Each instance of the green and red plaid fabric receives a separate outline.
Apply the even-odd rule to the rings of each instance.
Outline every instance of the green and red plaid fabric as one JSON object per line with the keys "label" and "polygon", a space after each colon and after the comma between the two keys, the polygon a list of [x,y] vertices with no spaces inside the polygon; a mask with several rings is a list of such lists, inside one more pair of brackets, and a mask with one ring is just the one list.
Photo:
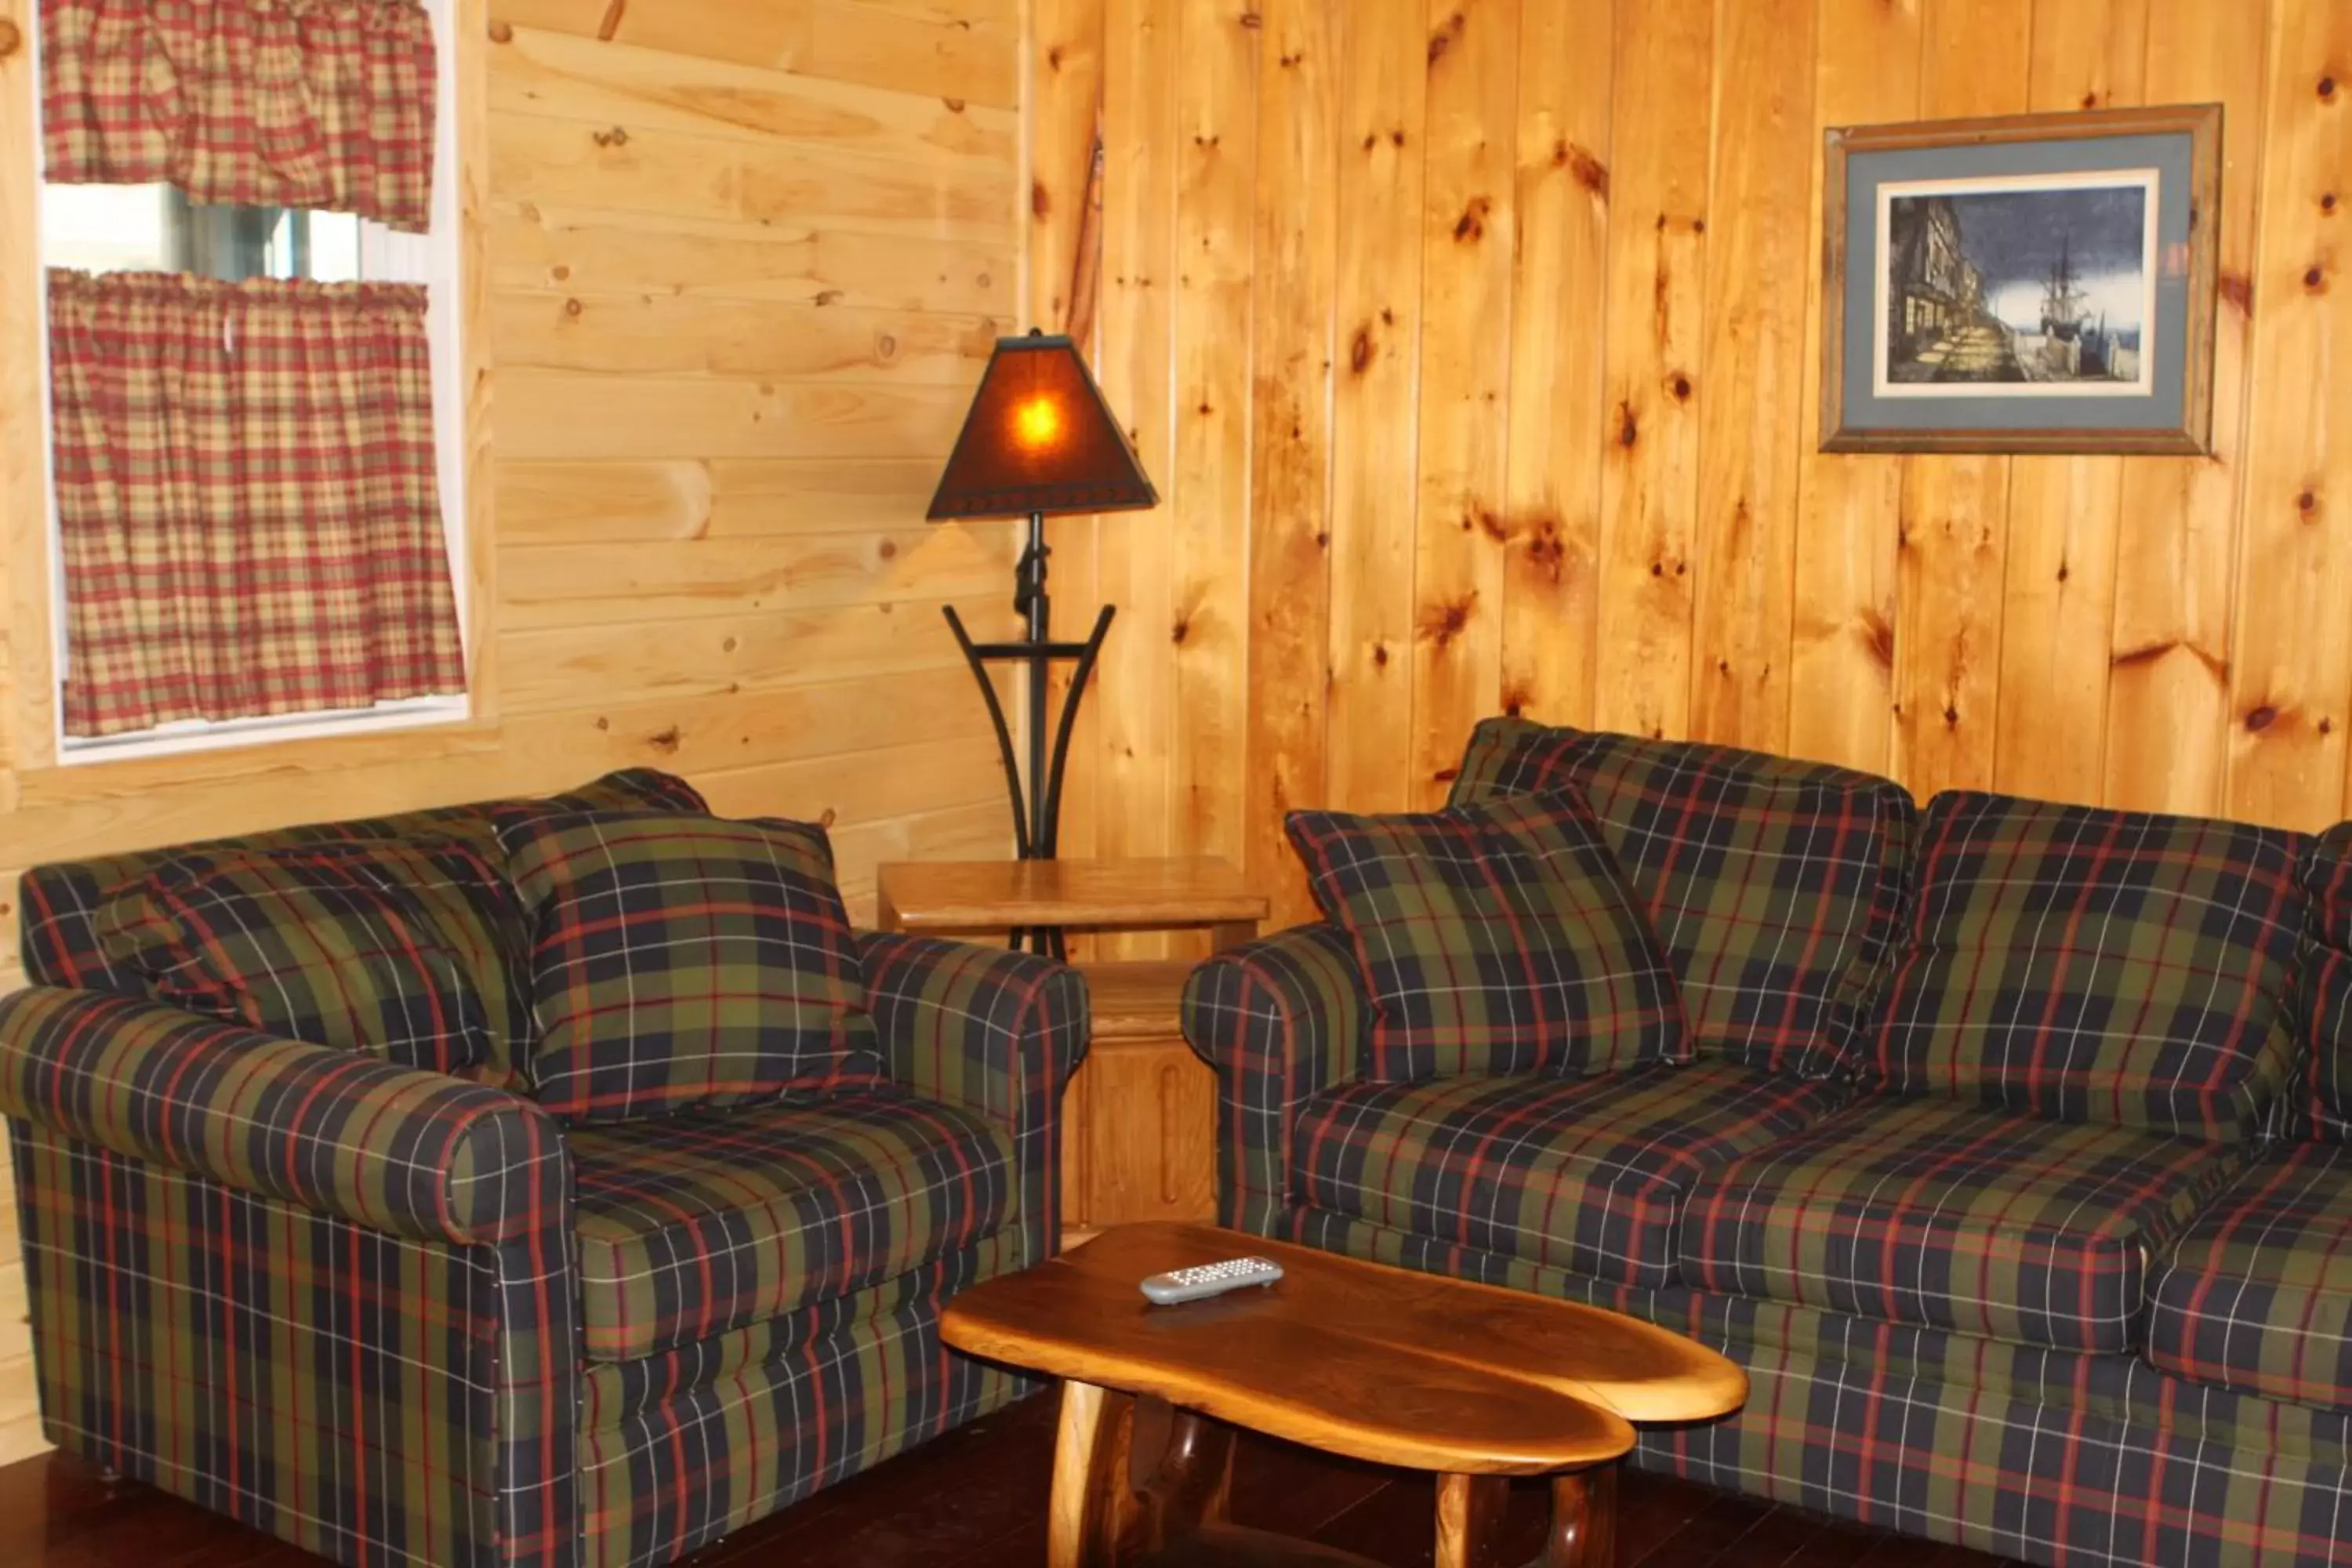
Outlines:
{"label": "green and red plaid fabric", "polygon": [[627,1362],[761,1322],[891,1279],[984,1239],[1012,1220],[1014,1201],[1009,1128],[967,1111],[891,1089],[735,1110],[721,1117],[691,1116],[573,1128],[566,1137],[575,1170],[576,1225],[585,1352],[593,1361]]}
{"label": "green and red plaid fabric", "polygon": [[2294,982],[2307,906],[2297,875],[2303,837],[2250,825],[2064,805],[1968,791],[1938,795],[1926,816],[1914,910],[1880,1034],[1876,1070],[1890,1087],[2068,1121],[2092,1121],[2228,1141],[2252,1135],[2288,1081],[2295,1051]]}
{"label": "green and red plaid fabric", "polygon": [[499,812],[520,805],[545,811],[667,810],[690,815],[706,814],[707,803],[686,781],[655,770],[639,768],[615,772],[543,803],[498,802],[427,809],[388,817],[292,826],[185,847],[138,850],[36,868],[21,878],[21,957],[35,984],[142,994],[141,980],[111,964],[96,935],[95,917],[117,889],[188,856],[304,847],[347,842],[379,843],[417,838],[454,840],[479,853],[494,866],[504,866],[494,819]]}
{"label": "green and red plaid fabric", "polygon": [[48,282],[55,498],[65,610],[64,733],[79,739],[142,731],[168,722],[367,708],[384,701],[466,692],[466,671],[439,491],[423,287],[257,279],[232,283],[182,274],[54,272]]}
{"label": "green and red plaid fabric", "polygon": [[1677,976],[1696,1053],[1802,1076],[1825,1077],[1861,1060],[1909,876],[1918,812],[1902,786],[1875,775],[1732,748],[1543,726],[1521,719],[1488,719],[1475,729],[1450,795],[1456,805],[1573,785],[1582,791],[1664,946]]}
{"label": "green and red plaid fabric", "polygon": [[2149,1291],[2148,1359],[2181,1377],[2305,1405],[2352,1407],[2352,1147],[2306,1144],[2283,1148],[2253,1163],[2203,1210],[2160,1266]]}
{"label": "green and red plaid fabric", "polygon": [[567,1568],[575,1561],[577,1352],[565,1254],[560,1153],[516,1200],[550,1205],[496,1245],[447,1245],[366,1227],[148,1160],[105,1152],[31,1120],[10,1123],[44,1435],[67,1452],[239,1520],[340,1563],[408,1568]]}
{"label": "green and red plaid fabric", "polygon": [[2294,1133],[2337,1144],[2352,1144],[2352,820],[2335,826],[2314,841],[2306,857],[2305,880],[2313,903],[2315,933],[2305,956],[2306,1003],[2310,1026],[2304,1051],[2306,1068],[2299,1104],[2289,1106],[2284,1119],[2294,1124]]}
{"label": "green and red plaid fabric", "polygon": [[503,1242],[545,1226],[571,1177],[555,1125],[536,1107],[495,1089],[343,1050],[284,1040],[152,1003],[37,987],[0,999],[0,1116],[29,1119],[63,1136],[399,1236],[453,1244]]}
{"label": "green and red plaid fabric", "polygon": [[1632,1463],[1912,1535],[2042,1563],[2102,1568],[2336,1567],[2352,1552],[2352,1415],[2286,1405],[2169,1377],[2135,1357],[2058,1352],[1749,1299],[1618,1285],[1304,1207],[1278,1215],[1259,1233],[1382,1262],[1590,1302],[1688,1334],[1739,1363],[1750,1380],[1745,1406],[1723,1421],[1643,1432]]}
{"label": "green and red plaid fabric", "polygon": [[415,0],[43,0],[41,66],[46,178],[56,184],[175,184],[197,203],[353,212],[395,227],[423,233],[430,226],[438,78],[430,15]]}
{"label": "green and red plaid fabric", "polygon": [[509,884],[472,850],[453,841],[331,845],[314,847],[184,856],[120,890],[100,912],[98,933],[110,962],[144,978],[152,998],[286,1038],[377,1054],[403,1066],[454,1074],[503,1058],[529,1028],[528,1003],[512,968],[520,943],[520,912]]}
{"label": "green and red plaid fabric", "polygon": [[1453,1079],[1416,1084],[1357,1084],[1319,1096],[1298,1109],[1293,1140],[1297,1200],[1381,1226],[1631,1285],[1664,1286],[1676,1279],[1676,1233],[1685,1201],[1706,1171],[1804,1130],[1837,1107],[1844,1093],[1835,1083],[1776,1078],[1727,1063],[1656,1066],[1579,1080],[1545,1077]]}
{"label": "green and red plaid fabric", "polygon": [[2103,1354],[2137,1347],[2148,1268],[2238,1167],[2237,1151],[2195,1141],[2104,1124],[2063,1125],[1944,1100],[1872,1098],[1812,1129],[1699,1177],[1685,1209],[1680,1243],[1682,1279],[1690,1286],[2011,1342]]}
{"label": "green and red plaid fabric", "polygon": [[1349,933],[1375,1012],[1360,1072],[1370,1081],[1393,1082],[1485,1074],[1595,1072],[1689,1057],[1682,1006],[1671,968],[1587,806],[1572,788],[1431,814],[1373,816],[1294,811],[1285,823],[1325,917]]}
{"label": "green and red plaid fabric", "polygon": [[1290,1207],[1291,1129],[1299,1107],[1315,1096],[1355,1080],[1372,1015],[1351,941],[1335,926],[1302,926],[1229,948],[1192,969],[1183,989],[1180,1016],[1186,1040],[1217,1070],[1219,1084],[1217,1154],[1221,1219],[1228,1226],[1262,1233]]}
{"label": "green and red plaid fabric", "polygon": [[[579,1491],[586,1568],[646,1568],[665,1563],[1034,1390],[1034,1383],[1011,1371],[947,1350],[937,1332],[941,1297],[928,1291],[908,1306],[870,1318],[737,1374],[698,1385],[609,1426],[583,1428]],[[787,1545],[773,1560],[782,1568],[794,1554]],[[942,1497],[935,1504],[951,1513],[955,1500]]]}
{"label": "green and red plaid fabric", "polygon": [[1015,1212],[1025,1248],[1023,1267],[1052,1258],[1059,1247],[1063,1091],[1086,1053],[1090,1036],[1090,1005],[1083,974],[1064,963],[992,947],[898,933],[861,933],[857,949],[888,1081],[919,1097],[977,1114],[1007,1131],[1012,1141]]}
{"label": "green and red plaid fabric", "polygon": [[526,817],[500,829],[509,875],[536,924],[531,982],[540,1038],[528,1067],[537,1100],[552,1113],[580,1121],[611,1121],[754,1102],[790,1091],[831,1092],[875,1085],[882,1076],[857,954],[822,827],[778,820],[733,822],[656,811]]}
{"label": "green and red plaid fabric", "polygon": [[604,1431],[681,1395],[790,1360],[810,1346],[838,1338],[876,1319],[912,1310],[926,1300],[941,1303],[970,1286],[1025,1267],[1024,1237],[1009,1226],[975,1244],[875,1285],[817,1300],[791,1312],[626,1362],[589,1361],[583,1369],[582,1431]]}

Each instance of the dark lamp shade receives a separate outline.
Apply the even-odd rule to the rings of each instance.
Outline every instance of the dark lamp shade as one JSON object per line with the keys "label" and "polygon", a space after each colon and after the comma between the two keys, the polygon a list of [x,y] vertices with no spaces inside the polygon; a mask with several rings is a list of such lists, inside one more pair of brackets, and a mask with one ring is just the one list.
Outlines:
{"label": "dark lamp shade", "polygon": [[1097,512],[1156,506],[1158,496],[1070,338],[1035,334],[998,340],[930,506],[929,520]]}

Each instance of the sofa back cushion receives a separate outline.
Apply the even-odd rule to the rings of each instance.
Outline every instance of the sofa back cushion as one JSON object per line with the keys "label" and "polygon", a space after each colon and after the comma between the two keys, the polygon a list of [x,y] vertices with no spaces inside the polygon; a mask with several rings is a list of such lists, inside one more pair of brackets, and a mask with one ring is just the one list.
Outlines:
{"label": "sofa back cushion", "polygon": [[1916,897],[1878,1041],[1877,1071],[1895,1090],[1946,1096],[2057,1121],[2126,1126],[2229,1141],[2252,1132],[2293,1069],[2294,974],[2307,907],[2297,868],[2306,840],[2294,833],[2235,823],[2066,805],[1981,793],[1950,792],[1931,802],[1923,826]]}
{"label": "sofa back cushion", "polygon": [[1386,1083],[1467,1075],[1580,1074],[1687,1058],[1687,1032],[1670,966],[1588,806],[1572,788],[1428,814],[1364,816],[1326,812],[1293,812],[1286,823],[1323,912],[1349,934],[1374,1009],[1360,1067],[1362,1078]]}
{"label": "sofa back cushion", "polygon": [[1817,1078],[1865,1057],[1870,1016],[1900,916],[1916,828],[1916,806],[1899,784],[1870,774],[1740,750],[1489,719],[1475,731],[1451,798],[1457,805],[1574,784],[1583,791],[1667,952],[1679,981],[1696,1054]]}
{"label": "sofa back cushion", "polygon": [[[133,851],[35,868],[21,879],[21,955],[26,971],[36,984],[142,995],[143,983],[109,960],[94,924],[100,910],[114,891],[190,852],[211,853],[233,849],[268,850],[349,841],[381,842],[425,837],[456,839],[474,848],[493,865],[500,865],[493,813],[525,803],[506,801],[428,809],[385,817],[292,826],[194,845]],[[703,799],[686,781],[656,770],[640,768],[614,772],[542,804],[563,810],[647,809],[698,814],[708,811]]]}
{"label": "sofa back cushion", "polygon": [[2315,840],[2306,857],[2305,887],[2313,901],[2313,941],[2305,959],[2307,999],[2306,1070],[2290,1121],[2291,1135],[2315,1138],[2333,1144],[2352,1144],[2352,821],[2347,821]]}
{"label": "sofa back cushion", "polygon": [[142,978],[148,994],[166,1004],[289,1039],[378,1055],[401,1065],[452,1074],[496,1067],[520,1033],[520,992],[509,967],[520,921],[512,890],[474,850],[453,840],[187,853],[117,891],[98,914],[97,936],[110,963]]}
{"label": "sofa back cushion", "polygon": [[550,1112],[577,1121],[616,1121],[772,1100],[791,1091],[833,1091],[880,1084],[883,1071],[850,924],[835,882],[830,847],[822,827],[780,820],[737,822],[656,812],[522,814],[499,829],[510,875],[532,921],[531,984],[539,1037],[528,1065],[534,1095]]}

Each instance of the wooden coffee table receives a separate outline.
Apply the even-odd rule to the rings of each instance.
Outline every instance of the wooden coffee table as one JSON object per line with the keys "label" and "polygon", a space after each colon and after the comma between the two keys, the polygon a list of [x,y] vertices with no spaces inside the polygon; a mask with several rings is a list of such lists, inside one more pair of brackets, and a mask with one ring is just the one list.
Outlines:
{"label": "wooden coffee table", "polygon": [[[1542,1565],[1561,1568],[1613,1561],[1614,1462],[1633,1447],[1635,1424],[1706,1419],[1732,1413],[1747,1397],[1744,1373],[1704,1346],[1622,1315],[1523,1293],[1376,1265],[1205,1226],[1151,1222],[1116,1227],[1076,1252],[956,1296],[941,1321],[945,1340],[963,1352],[1066,1379],[1050,1506],[1049,1568],[1220,1563],[1366,1568],[1365,1559],[1224,1522],[1235,1426],[1343,1456],[1438,1473],[1436,1568],[1486,1568],[1511,1475],[1552,1475],[1553,1520]],[[1277,1285],[1170,1309],[1150,1306],[1137,1289],[1140,1279],[1167,1269],[1251,1254],[1273,1258],[1286,1272]]]}

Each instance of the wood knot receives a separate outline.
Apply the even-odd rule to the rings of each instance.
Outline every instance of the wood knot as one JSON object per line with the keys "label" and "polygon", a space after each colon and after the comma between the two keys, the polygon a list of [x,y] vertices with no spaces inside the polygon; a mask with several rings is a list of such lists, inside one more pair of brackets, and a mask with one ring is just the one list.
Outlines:
{"label": "wood knot", "polygon": [[1189,616],[1180,615],[1171,625],[1171,640],[1172,645],[1181,647],[1187,640],[1190,629]]}
{"label": "wood knot", "polygon": [[1352,374],[1362,375],[1368,371],[1376,355],[1376,349],[1369,326],[1360,326],[1352,335],[1349,347],[1349,364]]}
{"label": "wood knot", "polygon": [[[486,29],[491,42],[501,45],[510,43],[513,36],[512,25],[502,19],[492,19]],[[15,32],[13,25],[0,24],[6,30],[0,33],[0,40],[5,40]]]}
{"label": "wood knot", "polygon": [[1454,238],[1458,242],[1471,242],[1483,238],[1486,232],[1486,220],[1492,209],[1492,200],[1483,195],[1473,198],[1454,227]]}
{"label": "wood knot", "polygon": [[1638,438],[1638,422],[1629,403],[1621,402],[1618,411],[1619,420],[1616,439],[1621,447],[1630,448],[1636,445]]}
{"label": "wood knot", "polygon": [[2317,493],[2310,489],[2305,489],[2295,497],[2296,510],[2307,520],[2318,511],[2319,500]]}
{"label": "wood knot", "polygon": [[877,555],[884,561],[893,560],[898,552],[898,547],[895,541],[885,539],[877,545]]}
{"label": "wood knot", "polygon": [[2336,82],[2331,74],[2320,78],[2316,85],[2316,94],[2321,101],[2331,101],[2336,90]]}
{"label": "wood knot", "polygon": [[1034,181],[1030,203],[1033,218],[1042,221],[1048,217],[1052,209],[1052,204],[1047,188],[1043,181]]}
{"label": "wood knot", "polygon": [[941,102],[950,112],[959,114],[965,113],[967,107],[966,100],[957,97],[943,97]]}
{"label": "wood knot", "polygon": [[1244,29],[1253,30],[1262,29],[1263,20],[1261,14],[1253,10],[1244,10],[1237,18],[1240,26]]}
{"label": "wood knot", "polygon": [[1959,713],[1956,706],[1948,704],[1943,713],[1943,719],[1948,727],[1957,727],[1959,721]]}
{"label": "wood knot", "polygon": [[654,750],[667,755],[674,755],[679,749],[682,738],[680,727],[673,725],[648,737],[647,743]]}
{"label": "wood knot", "polygon": [[2248,731],[2259,733],[2272,726],[2279,717],[2277,709],[2273,705],[2264,704],[2252,709],[2245,717],[2244,725]]}
{"label": "wood knot", "polygon": [[616,126],[608,132],[593,132],[593,139],[597,145],[608,148],[625,147],[631,140],[625,127]]}
{"label": "wood knot", "polygon": [[1389,649],[1385,644],[1374,644],[1371,652],[1371,658],[1375,667],[1383,668],[1389,664],[1391,657]]}
{"label": "wood knot", "polygon": [[576,298],[566,299],[563,309],[568,317],[576,319],[583,315],[584,309],[583,302]]}
{"label": "wood knot", "polygon": [[1686,374],[1677,374],[1672,381],[1670,387],[1673,395],[1679,401],[1687,400],[1693,390],[1692,383]]}

